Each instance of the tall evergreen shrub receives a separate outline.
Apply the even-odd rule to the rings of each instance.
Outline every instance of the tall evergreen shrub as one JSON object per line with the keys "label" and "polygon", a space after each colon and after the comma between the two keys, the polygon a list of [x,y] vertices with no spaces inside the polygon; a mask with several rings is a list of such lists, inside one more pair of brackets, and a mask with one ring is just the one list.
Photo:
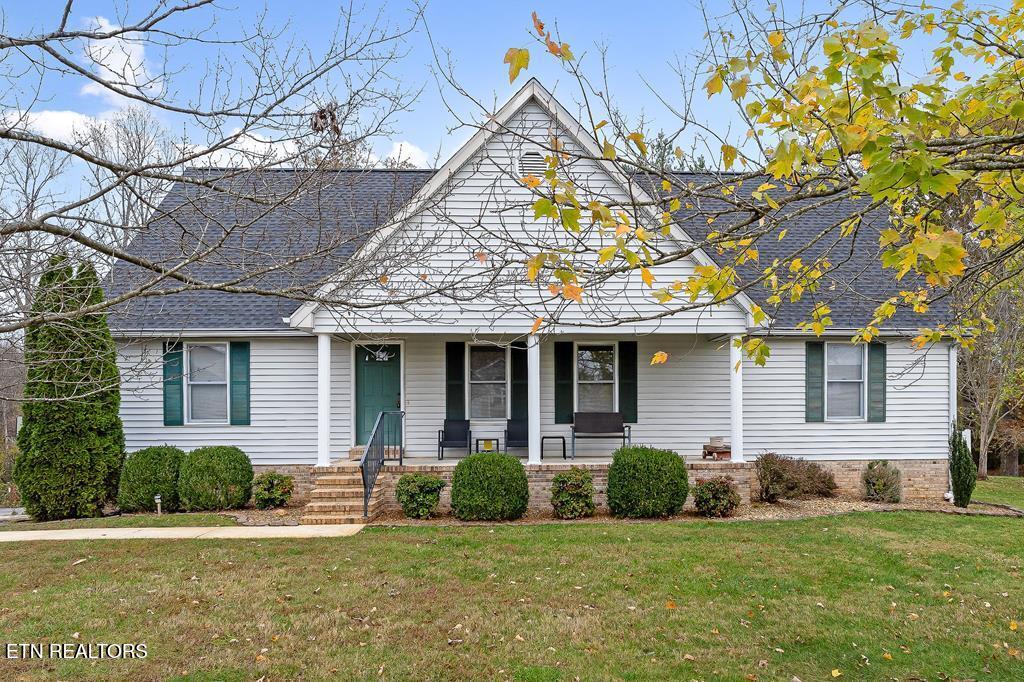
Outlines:
{"label": "tall evergreen shrub", "polygon": [[949,440],[949,462],[951,483],[955,506],[966,508],[969,504],[975,487],[977,476],[977,469],[967,443],[965,441],[959,428],[954,428]]}
{"label": "tall evergreen shrub", "polygon": [[25,358],[27,369],[23,423],[17,438],[20,454],[15,463],[14,478],[28,514],[38,520],[99,516],[105,504],[116,497],[120,472],[124,457],[124,434],[119,414],[120,386],[115,347],[104,313],[80,313],[83,308],[103,302],[103,295],[95,269],[87,263],[76,268],[64,256],[53,257],[35,289],[32,314],[65,316],[28,328],[25,339]]}

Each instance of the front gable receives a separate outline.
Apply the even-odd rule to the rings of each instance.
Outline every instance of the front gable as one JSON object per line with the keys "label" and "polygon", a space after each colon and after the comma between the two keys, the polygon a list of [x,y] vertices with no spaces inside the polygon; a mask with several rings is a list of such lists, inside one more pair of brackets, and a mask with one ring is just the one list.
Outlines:
{"label": "front gable", "polygon": [[[544,332],[595,334],[617,332],[735,333],[748,329],[751,303],[744,297],[694,310],[677,312],[656,302],[636,271],[611,276],[599,283],[589,282],[581,302],[570,302],[549,292],[548,285],[528,282],[525,262],[539,251],[556,248],[583,263],[593,263],[598,249],[613,243],[612,237],[587,224],[577,234],[533,218],[532,204],[536,197],[520,180],[531,170],[529,152],[547,154],[535,142],[557,137],[573,159],[566,167],[567,174],[588,194],[605,202],[645,200],[644,190],[619,174],[612,163],[602,161],[594,139],[533,79],[440,169],[400,213],[353,257],[353,266],[363,269],[362,287],[351,295],[358,303],[387,305],[343,310],[308,303],[289,318],[292,326],[313,330],[355,333],[423,332],[442,326],[451,332],[524,334],[539,316],[545,318]],[[659,284],[688,279],[697,264],[711,262],[699,252],[655,269]],[[653,211],[647,218],[651,227],[657,224]],[[687,238],[681,232],[674,236],[682,243]]]}

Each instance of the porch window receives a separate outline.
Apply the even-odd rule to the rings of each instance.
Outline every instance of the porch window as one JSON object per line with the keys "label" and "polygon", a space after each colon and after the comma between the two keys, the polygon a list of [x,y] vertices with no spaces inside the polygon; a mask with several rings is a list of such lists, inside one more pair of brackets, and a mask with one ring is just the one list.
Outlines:
{"label": "porch window", "polygon": [[469,345],[469,416],[473,419],[503,419],[507,418],[508,392],[508,348],[490,345]]}
{"label": "porch window", "polygon": [[576,350],[576,410],[580,412],[615,412],[616,349],[614,344],[587,345],[579,344]]}
{"label": "porch window", "polygon": [[228,376],[227,343],[207,343],[205,344],[188,344],[185,348],[187,356],[187,371],[185,375],[189,422],[227,423],[228,419]]}
{"label": "porch window", "polygon": [[845,343],[825,343],[825,378],[826,384],[825,407],[826,418],[830,420],[859,420],[864,418],[865,410],[866,358],[867,344],[856,345]]}

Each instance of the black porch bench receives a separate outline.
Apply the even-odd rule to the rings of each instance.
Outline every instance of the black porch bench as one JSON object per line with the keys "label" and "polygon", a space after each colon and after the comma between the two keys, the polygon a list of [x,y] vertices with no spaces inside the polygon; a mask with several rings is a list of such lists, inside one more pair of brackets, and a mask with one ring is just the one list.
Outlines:
{"label": "black porch bench", "polygon": [[572,428],[572,458],[575,459],[576,453],[576,440],[581,439],[603,439],[612,438],[621,439],[623,446],[631,443],[631,427],[624,423],[623,413],[618,412],[575,412]]}

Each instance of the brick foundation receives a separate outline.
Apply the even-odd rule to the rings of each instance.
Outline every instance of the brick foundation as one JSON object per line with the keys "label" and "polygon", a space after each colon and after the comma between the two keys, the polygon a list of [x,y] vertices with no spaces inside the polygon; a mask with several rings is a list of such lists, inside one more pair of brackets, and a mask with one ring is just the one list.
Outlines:
{"label": "brick foundation", "polygon": [[305,504],[309,499],[310,492],[313,487],[314,480],[313,467],[309,465],[253,465],[255,475],[273,471],[285,475],[292,476],[294,480],[294,490],[289,506],[294,506]]}
{"label": "brick foundation", "polygon": [[[903,495],[904,500],[940,499],[948,489],[948,462],[945,458],[932,460],[889,460],[890,465],[894,466],[900,470]],[[862,499],[864,492],[862,476],[870,460],[820,461],[816,462],[832,473],[838,486],[838,494]]]}

